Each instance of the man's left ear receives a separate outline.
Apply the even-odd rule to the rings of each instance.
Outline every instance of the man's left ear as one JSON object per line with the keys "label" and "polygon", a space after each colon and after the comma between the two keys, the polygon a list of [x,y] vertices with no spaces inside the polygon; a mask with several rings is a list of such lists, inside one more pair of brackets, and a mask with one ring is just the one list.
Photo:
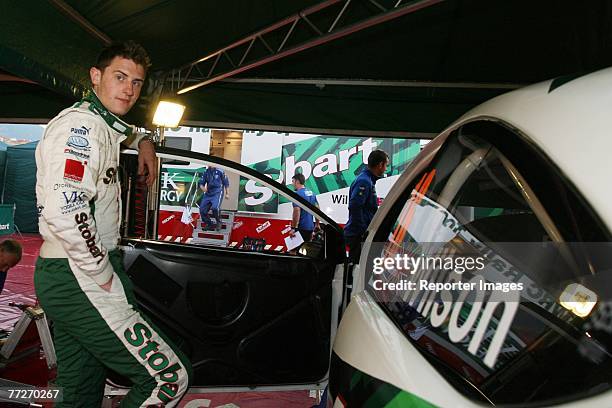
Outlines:
{"label": "man's left ear", "polygon": [[101,70],[95,67],[91,67],[90,70],[90,78],[93,85],[96,86],[100,84],[101,78],[102,73]]}

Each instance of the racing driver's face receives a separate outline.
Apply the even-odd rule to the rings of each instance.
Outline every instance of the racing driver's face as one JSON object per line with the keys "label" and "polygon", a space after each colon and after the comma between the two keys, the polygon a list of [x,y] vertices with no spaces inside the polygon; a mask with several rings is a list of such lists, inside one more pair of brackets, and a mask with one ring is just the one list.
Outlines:
{"label": "racing driver's face", "polygon": [[101,70],[95,67],[90,68],[90,76],[93,86],[94,91],[104,106],[112,113],[120,116],[124,115],[132,108],[139,96],[144,82],[145,74],[145,70],[143,66],[134,62],[133,60],[117,56],[113,59],[109,65]]}

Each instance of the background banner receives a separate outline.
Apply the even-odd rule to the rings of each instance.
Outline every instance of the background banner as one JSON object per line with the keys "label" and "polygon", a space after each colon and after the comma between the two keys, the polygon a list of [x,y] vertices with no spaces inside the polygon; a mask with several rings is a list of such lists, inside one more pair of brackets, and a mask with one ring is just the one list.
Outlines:
{"label": "background banner", "polygon": [[[296,173],[304,174],[307,188],[314,192],[320,207],[327,215],[340,224],[346,223],[348,216],[348,194],[350,185],[361,171],[367,166],[367,158],[374,149],[382,149],[389,155],[390,161],[385,177],[376,183],[377,196],[382,200],[400,175],[419,152],[425,141],[418,139],[361,137],[254,131],[243,131],[240,158],[242,164],[281,183],[292,189],[291,178]],[[291,219],[292,206],[286,199],[256,181],[236,175],[236,190],[232,184],[229,190],[238,191],[231,206],[239,212],[269,219]],[[169,211],[181,211],[184,206],[191,203],[194,195],[200,196],[196,181],[205,169],[201,164],[191,163],[182,166],[177,163],[168,163],[163,165],[161,180],[160,198],[162,209]],[[210,137],[209,133],[198,134],[186,128],[181,128],[174,133],[178,143],[182,143],[179,138],[189,138],[193,151],[209,152],[210,144]]]}
{"label": "background banner", "polygon": [[[292,176],[296,173],[304,174],[306,181],[306,187],[315,193],[321,208],[337,222],[345,224],[347,216],[348,192],[350,185],[366,165],[370,152],[376,149],[381,149],[388,153],[390,160],[385,179],[377,182],[377,194],[383,199],[395,181],[414,157],[419,153],[421,146],[420,139],[380,138],[309,135],[286,133],[280,137],[277,133],[274,138],[265,138],[269,140],[280,140],[282,144],[273,146],[261,139],[259,143],[246,141],[245,146],[249,146],[248,158],[250,162],[244,164],[290,187]],[[279,197],[269,189],[247,179],[241,178],[238,210],[274,214],[279,213],[279,206],[288,201],[283,197]],[[266,137],[265,133],[254,135],[244,134],[245,139],[254,139]],[[275,149],[277,155],[271,156]]]}
{"label": "background banner", "polygon": [[205,167],[194,169],[176,168],[169,167],[161,169],[160,205],[167,207],[183,207],[187,204],[191,204],[193,199],[194,195],[198,196],[199,189],[197,184],[200,177],[205,170]]}
{"label": "background banner", "polygon": [[0,204],[0,235],[12,234],[15,232],[14,217],[14,204]]}

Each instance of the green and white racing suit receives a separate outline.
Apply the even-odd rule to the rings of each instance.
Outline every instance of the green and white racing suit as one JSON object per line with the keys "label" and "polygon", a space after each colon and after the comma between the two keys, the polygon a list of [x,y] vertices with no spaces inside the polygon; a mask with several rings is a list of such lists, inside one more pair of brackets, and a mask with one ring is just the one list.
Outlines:
{"label": "green and white racing suit", "polygon": [[[39,228],[44,241],[35,270],[35,286],[41,305],[54,323],[54,338],[58,360],[58,385],[63,387],[64,406],[100,407],[107,367],[135,383],[121,406],[175,406],[187,389],[191,370],[188,360],[141,312],[136,305],[130,281],[124,271],[118,246],[121,210],[120,187],[117,178],[120,143],[125,141],[131,147],[137,147],[139,139],[133,135],[131,127],[106,110],[93,93],[82,101],[63,111],[49,123],[36,150],[37,178],[36,190],[39,213]],[[110,293],[100,288],[113,277]]]}

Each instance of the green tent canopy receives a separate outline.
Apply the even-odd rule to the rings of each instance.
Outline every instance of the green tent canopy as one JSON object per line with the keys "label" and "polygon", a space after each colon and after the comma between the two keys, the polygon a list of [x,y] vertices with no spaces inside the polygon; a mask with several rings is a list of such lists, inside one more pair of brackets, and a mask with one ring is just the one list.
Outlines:
{"label": "green tent canopy", "polygon": [[[360,132],[438,132],[465,111],[491,97],[518,86],[560,76],[599,69],[612,64],[612,2],[601,0],[579,2],[572,0],[450,0],[438,2],[379,0],[375,2],[343,0],[308,18],[323,35],[344,5],[349,5],[337,22],[343,27],[375,17],[382,22],[351,34],[241,72],[180,96],[187,106],[186,125],[214,127],[217,123],[240,128],[310,128],[322,133],[342,134],[341,130]],[[89,85],[88,71],[106,41],[132,39],[147,47],[153,62],[143,96],[127,118],[130,123],[148,126],[164,78],[163,92],[172,92],[171,79],[175,77],[174,90],[186,78],[175,76],[176,70],[316,5],[331,3],[323,0],[229,0],[217,3],[199,0],[140,0],[105,2],[72,0],[46,1],[27,0],[3,4],[3,22],[0,26],[0,97],[7,102],[0,107],[0,119],[36,118],[49,119],[80,96]],[[290,25],[252,43],[251,55],[262,58],[280,47]],[[315,43],[314,29],[301,20],[286,46],[298,49],[305,42]],[[423,8],[386,21],[380,8],[407,7],[414,3],[426,3]],[[214,64],[221,69],[231,68],[243,58],[243,49],[229,51]],[[209,71],[205,65],[188,71],[203,78]]]}
{"label": "green tent canopy", "polygon": [[38,232],[38,219],[35,190],[36,176],[35,150],[38,142],[24,144],[15,146],[8,146],[6,150],[6,159],[3,189],[3,204],[15,204],[16,208],[14,222],[21,232]]}

